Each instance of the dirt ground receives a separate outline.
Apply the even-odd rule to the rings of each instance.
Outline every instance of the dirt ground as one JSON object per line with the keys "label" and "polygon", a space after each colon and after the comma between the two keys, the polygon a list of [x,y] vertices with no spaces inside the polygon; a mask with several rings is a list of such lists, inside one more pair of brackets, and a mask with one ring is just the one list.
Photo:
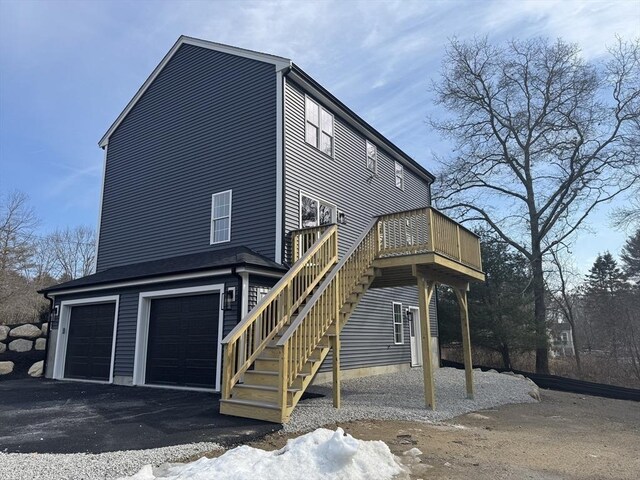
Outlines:
{"label": "dirt ground", "polygon": [[[640,403],[541,390],[542,403],[511,405],[461,416],[439,425],[392,421],[360,421],[339,425],[356,438],[366,440],[383,440],[411,469],[411,478],[470,479],[475,480],[504,478],[513,479],[640,479]],[[292,435],[288,436],[278,432],[250,445],[269,450],[281,448]],[[411,464],[411,457],[402,454],[413,447],[420,449],[419,463]]]}

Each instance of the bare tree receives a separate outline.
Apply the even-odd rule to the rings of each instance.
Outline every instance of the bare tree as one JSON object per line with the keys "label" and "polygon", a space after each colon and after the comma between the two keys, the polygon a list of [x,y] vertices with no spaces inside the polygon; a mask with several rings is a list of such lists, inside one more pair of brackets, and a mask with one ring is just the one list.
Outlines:
{"label": "bare tree", "polygon": [[63,281],[71,280],[91,274],[95,258],[95,232],[89,227],[83,225],[72,228],[68,227],[63,229],[59,229],[47,236],[41,247],[48,250],[51,256],[49,259],[45,251],[41,256],[50,261],[53,272],[53,276]]}
{"label": "bare tree", "polygon": [[[576,304],[579,299],[579,295],[575,288],[578,275],[571,267],[566,258],[562,258],[558,249],[556,248],[550,250],[552,261],[552,265],[554,268],[552,281],[547,280],[547,287],[553,304],[559,311],[563,318],[571,326],[571,330],[576,368],[579,376],[582,376],[582,370],[580,354],[580,341],[578,338],[578,330],[576,314]],[[573,289],[571,283],[573,283]]]}
{"label": "bare tree", "polygon": [[38,222],[36,215],[28,203],[28,196],[21,192],[15,191],[0,198],[0,273],[4,274],[9,271],[21,271],[28,267],[33,248],[34,232]]}
{"label": "bare tree", "polygon": [[476,40],[466,43],[454,39],[447,49],[440,80],[433,85],[437,100],[448,112],[448,120],[432,120],[432,125],[456,146],[451,158],[441,158],[441,181],[433,195],[437,206],[472,221],[488,224],[501,239],[522,253],[531,264],[537,338],[536,355],[536,372],[548,373],[548,339],[546,333],[546,305],[543,261],[548,253],[571,236],[600,204],[607,202],[631,187],[633,179],[625,176],[639,160],[638,135],[640,131],[640,41],[629,43],[620,40],[610,51],[609,61],[604,65],[588,63],[581,58],[578,46],[558,40],[554,44],[544,39],[511,42],[503,46],[493,46],[485,40]]}

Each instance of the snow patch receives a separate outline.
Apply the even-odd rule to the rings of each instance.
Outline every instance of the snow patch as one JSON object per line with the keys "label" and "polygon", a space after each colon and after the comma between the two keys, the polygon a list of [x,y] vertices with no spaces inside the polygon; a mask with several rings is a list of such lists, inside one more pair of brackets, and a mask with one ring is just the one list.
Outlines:
{"label": "snow patch", "polygon": [[136,475],[120,480],[208,480],[212,478],[219,480],[243,480],[249,478],[276,478],[280,480],[295,480],[303,478],[307,480],[368,480],[374,478],[381,480],[387,480],[405,472],[384,442],[358,440],[347,434],[339,427],[336,431],[321,428],[288,441],[285,447],[276,451],[267,451],[246,446],[235,447],[216,459],[203,458],[188,464],[165,466],[154,469],[149,465],[144,466]]}

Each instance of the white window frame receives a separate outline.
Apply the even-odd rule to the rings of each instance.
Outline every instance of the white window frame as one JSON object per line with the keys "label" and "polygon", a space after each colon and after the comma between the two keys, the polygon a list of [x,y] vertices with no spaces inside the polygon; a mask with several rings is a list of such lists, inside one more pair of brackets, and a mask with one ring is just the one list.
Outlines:
{"label": "white window frame", "polygon": [[[224,300],[224,283],[192,287],[140,292],[139,295],[134,362],[133,385],[182,390],[209,391],[220,391],[222,359],[222,347],[224,316],[223,306]],[[206,388],[178,386],[169,386],[150,384],[146,384],[146,371],[151,299],[196,295],[209,293],[218,293],[220,301],[218,307],[219,322],[218,329],[218,343],[215,386],[214,390]]]}
{"label": "white window frame", "polygon": [[[373,143],[366,139],[365,152],[366,162],[366,166],[367,170],[377,175],[378,165],[378,152],[377,145]],[[374,151],[374,155],[373,157],[369,155],[369,147],[373,147]],[[369,167],[369,160],[371,159],[373,163],[373,169]]]}
{"label": "white window frame", "polygon": [[[334,157],[335,143],[335,117],[330,111],[324,108],[321,104],[305,94],[305,101],[304,108],[305,116],[304,135],[305,143],[313,147],[325,155],[329,156],[332,158]],[[331,138],[331,152],[328,154],[321,149],[320,144],[322,133],[325,133],[322,128],[322,114],[323,112],[331,117],[331,128],[332,132],[331,135],[326,134]],[[307,102],[311,102],[317,106],[318,114],[317,125],[315,124],[307,118]],[[317,128],[315,145],[307,140],[307,125],[310,124]]]}
{"label": "white window frame", "polygon": [[[110,296],[106,296],[64,301],[60,302],[60,316],[57,333],[55,356],[53,374],[54,379],[104,384],[113,382],[118,321],[119,305],[119,295],[114,295]],[[103,303],[115,303],[115,315],[114,322],[109,379],[108,381],[66,378],[64,376],[68,339],[69,335],[71,311],[74,306],[79,306],[97,304]]]}
{"label": "white window frame", "polygon": [[314,227],[306,227],[302,225],[303,220],[302,209],[302,196],[306,197],[316,201],[317,205],[317,212],[318,226],[325,225],[319,223],[320,219],[320,205],[323,204],[330,207],[332,211],[331,217],[331,221],[329,224],[337,222],[337,205],[327,201],[323,200],[316,196],[312,195],[300,190],[299,193],[299,228],[312,228]]}
{"label": "white window frame", "polygon": [[[393,336],[395,345],[404,345],[404,323],[403,310],[402,303],[398,302],[392,302],[393,326]],[[400,324],[400,341],[397,340],[396,335],[396,326]],[[399,306],[400,314],[400,321],[398,322],[396,318],[396,306]]]}
{"label": "white window frame", "polygon": [[[230,242],[231,236],[232,208],[232,189],[223,191],[212,194],[211,207],[210,230],[210,243],[211,245]],[[222,195],[229,193],[229,211],[228,215],[223,216],[219,217],[214,217],[215,207],[215,197]],[[228,217],[228,234],[226,239],[222,240],[214,241],[214,225],[216,220],[220,220]]]}
{"label": "white window frame", "polygon": [[394,169],[395,183],[396,187],[403,191],[405,190],[405,186],[404,167],[400,162],[395,161],[394,165]]}

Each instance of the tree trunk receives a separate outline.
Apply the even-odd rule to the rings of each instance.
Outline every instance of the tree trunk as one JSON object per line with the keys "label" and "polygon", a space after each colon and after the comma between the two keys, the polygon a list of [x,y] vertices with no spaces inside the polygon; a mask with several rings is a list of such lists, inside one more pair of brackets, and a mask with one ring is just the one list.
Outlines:
{"label": "tree trunk", "polygon": [[500,348],[500,352],[502,356],[503,366],[504,368],[508,369],[512,369],[511,363],[510,356],[509,346],[506,344],[502,344]]}
{"label": "tree trunk", "polygon": [[582,371],[580,355],[578,339],[577,333],[574,325],[572,325],[571,332],[573,344],[574,355],[576,363],[576,367],[577,371],[579,377],[582,378]]}
{"label": "tree trunk", "polygon": [[544,273],[539,245],[534,245],[532,259],[532,280],[534,296],[534,321],[537,340],[536,355],[536,373],[549,375],[547,326],[545,292]]}

